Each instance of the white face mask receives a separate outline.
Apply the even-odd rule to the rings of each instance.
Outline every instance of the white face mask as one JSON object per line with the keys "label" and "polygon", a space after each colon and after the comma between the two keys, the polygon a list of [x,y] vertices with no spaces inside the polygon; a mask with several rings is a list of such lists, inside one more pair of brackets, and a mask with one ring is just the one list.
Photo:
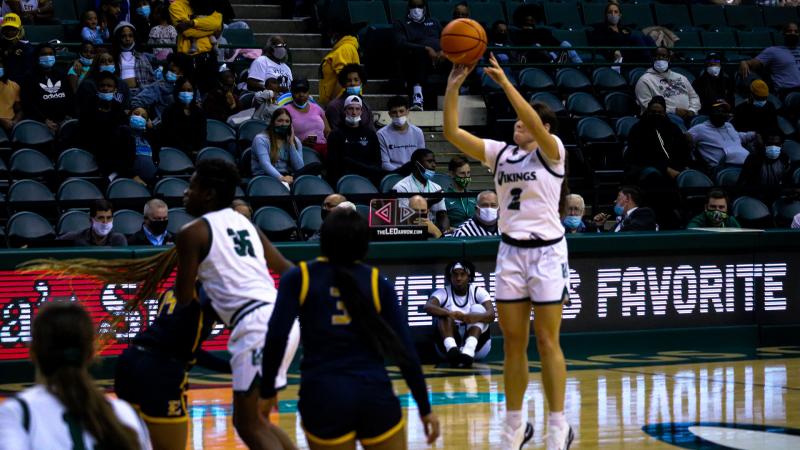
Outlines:
{"label": "white face mask", "polygon": [[113,226],[113,222],[103,223],[92,220],[92,228],[95,234],[99,236],[104,237],[108,235],[112,230]]}
{"label": "white face mask", "polygon": [[706,68],[707,72],[707,73],[713,77],[718,77],[721,71],[721,67],[719,66],[710,66]]}
{"label": "white face mask", "polygon": [[656,60],[653,65],[654,70],[660,73],[662,73],[668,70],[669,66],[669,61],[665,60]]}
{"label": "white face mask", "polygon": [[392,119],[392,125],[398,128],[403,127],[407,122],[407,117],[405,116],[401,116],[393,118]]}
{"label": "white face mask", "polygon": [[498,214],[498,208],[482,208],[478,207],[478,216],[481,221],[485,223],[493,223],[497,220]]}
{"label": "white face mask", "polygon": [[348,125],[352,125],[354,126],[359,124],[362,117],[358,116],[353,117],[349,116],[345,116],[345,120]]}
{"label": "white face mask", "polygon": [[414,21],[419,22],[423,20],[424,18],[424,8],[411,8],[409,11],[409,18]]}

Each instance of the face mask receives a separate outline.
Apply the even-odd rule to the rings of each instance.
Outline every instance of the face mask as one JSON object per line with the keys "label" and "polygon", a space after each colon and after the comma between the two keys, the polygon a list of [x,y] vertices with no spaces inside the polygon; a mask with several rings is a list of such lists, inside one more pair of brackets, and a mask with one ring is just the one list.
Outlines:
{"label": "face mask", "polygon": [[346,93],[348,96],[353,95],[361,95],[362,91],[362,86],[351,86],[346,88]]}
{"label": "face mask", "polygon": [[183,91],[178,93],[178,95],[179,101],[186,105],[190,104],[193,100],[194,94],[193,92],[187,92]]}
{"label": "face mask", "polygon": [[565,228],[573,230],[579,228],[582,223],[582,218],[579,216],[566,216],[563,222]]}
{"label": "face mask", "polygon": [[781,151],[781,147],[779,146],[766,146],[765,150],[765,154],[767,158],[773,160],[777,159],[780,155]]}
{"label": "face mask", "polygon": [[127,46],[124,46],[120,45],[121,50],[127,52],[133,51],[135,44],[131,44]]}
{"label": "face mask", "polygon": [[300,104],[296,102],[293,102],[296,107],[300,109],[304,109],[308,106],[308,102],[307,101],[304,103]]}
{"label": "face mask", "polygon": [[767,102],[766,98],[765,100],[753,100],[752,104],[756,107],[759,108],[761,108],[765,106]]}
{"label": "face mask", "polygon": [[471,181],[471,177],[454,177],[453,179],[454,183],[461,187],[462,189],[466,189],[468,185],[469,185]]}
{"label": "face mask", "polygon": [[651,113],[649,112],[645,114],[645,116],[646,120],[651,122],[656,123],[662,122],[668,118],[666,116],[659,113]]}
{"label": "face mask", "polygon": [[175,73],[171,71],[167,71],[165,75],[165,80],[168,82],[174,82],[176,81],[178,77]]}
{"label": "face mask", "polygon": [[88,58],[82,56],[79,58],[80,64],[87,67],[92,65],[93,60],[92,58]]}
{"label": "face mask", "polygon": [[615,203],[614,210],[615,215],[620,216],[621,216],[624,214],[624,210],[623,206],[620,205]]}
{"label": "face mask", "polygon": [[55,63],[55,56],[51,55],[46,55],[48,56],[40,56],[39,59],[39,64],[41,68],[47,69],[51,68]]}
{"label": "face mask", "polygon": [[4,68],[0,67],[0,78],[4,77],[5,73],[4,75]]}
{"label": "face mask", "polygon": [[800,41],[800,36],[795,34],[784,34],[784,38],[785,44],[788,47],[795,47],[798,45],[798,41]]}
{"label": "face mask", "polygon": [[102,101],[109,102],[113,100],[114,98],[114,93],[112,92],[98,92],[97,94],[98,98]]}
{"label": "face mask", "polygon": [[711,114],[709,120],[713,126],[719,128],[723,126],[724,126],[727,121],[728,116],[725,114]]}
{"label": "face mask", "polygon": [[617,25],[619,22],[621,17],[622,16],[609,14],[605,17],[607,18],[607,22],[611,24],[612,25]]}
{"label": "face mask", "polygon": [[101,237],[107,236],[111,231],[113,227],[113,221],[106,223],[102,223],[92,220],[92,228],[95,234]]}
{"label": "face mask", "polygon": [[728,214],[724,212],[715,210],[706,210],[705,213],[707,219],[712,223],[718,225],[724,222],[728,218]]}
{"label": "face mask", "polygon": [[286,136],[289,134],[290,126],[286,125],[282,125],[284,126],[275,126],[274,129],[275,134],[279,136]]}
{"label": "face mask", "polygon": [[393,118],[392,119],[392,125],[399,128],[404,126],[407,122],[407,117],[405,116],[401,116]]}
{"label": "face mask", "polygon": [[11,37],[7,37],[4,35],[2,35],[3,39],[12,43],[15,43],[19,41],[21,33],[19,31],[16,36]]}
{"label": "face mask", "polygon": [[665,60],[656,60],[653,65],[654,70],[657,72],[662,73],[668,70],[669,66],[669,61]]}
{"label": "face mask", "polygon": [[719,66],[708,66],[706,70],[708,74],[712,76],[713,77],[717,77],[719,76],[721,71],[721,67]]}
{"label": "face mask", "polygon": [[153,235],[158,236],[164,234],[167,229],[168,225],[168,220],[160,220],[158,221],[150,221],[147,227]]}
{"label": "face mask", "polygon": [[146,124],[147,122],[145,118],[141,116],[133,115],[130,118],[130,125],[132,129],[137,130],[142,130],[146,129]]}
{"label": "face mask", "polygon": [[113,65],[101,65],[100,64],[99,69],[101,72],[108,72],[114,74],[116,69],[117,68]]}
{"label": "face mask", "polygon": [[408,17],[413,21],[418,22],[422,21],[424,18],[424,8],[411,8],[409,11]]}
{"label": "face mask", "polygon": [[432,170],[428,169],[425,168],[421,163],[417,162],[418,169],[420,173],[424,179],[429,181],[429,180],[433,179],[434,176],[436,172]]}
{"label": "face mask", "polygon": [[478,208],[478,216],[481,221],[485,223],[493,223],[497,220],[498,214],[498,208]]}
{"label": "face mask", "polygon": [[273,56],[278,60],[282,60],[286,58],[287,54],[288,53],[286,48],[284,47],[274,47],[273,50]]}
{"label": "face mask", "polygon": [[352,116],[347,116],[346,115],[345,120],[347,124],[353,126],[357,126],[360,122],[361,118],[360,116],[350,117]]}
{"label": "face mask", "polygon": [[138,14],[144,17],[149,17],[151,11],[149,5],[145,5],[138,8],[136,10]]}

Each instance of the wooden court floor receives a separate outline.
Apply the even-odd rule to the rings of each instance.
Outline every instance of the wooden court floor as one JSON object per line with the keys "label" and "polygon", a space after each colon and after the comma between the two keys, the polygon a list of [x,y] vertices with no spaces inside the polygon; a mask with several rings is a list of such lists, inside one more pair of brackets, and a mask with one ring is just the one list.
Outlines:
{"label": "wooden court floor", "polygon": [[[697,354],[692,352],[663,352],[654,357],[638,357],[628,354],[598,356],[569,364],[565,413],[578,434],[573,449],[676,449],[800,449],[800,347],[762,352],[759,359],[737,359],[746,355],[724,354],[705,354],[704,362],[695,362]],[[433,366],[425,366],[434,406],[442,425],[442,435],[434,449],[499,449],[503,413],[503,383],[499,364],[477,364],[474,370],[437,369]],[[201,388],[202,384],[221,380],[196,380],[190,395],[192,429],[188,449],[245,449],[235,434],[231,421],[231,394],[228,388]],[[525,404],[535,429],[534,438],[525,448],[543,448],[546,414],[541,378],[533,361]],[[296,412],[297,384],[280,393],[280,413],[271,417],[303,448],[307,448]],[[396,380],[395,389],[404,404],[409,426],[406,430],[410,449],[427,449],[414,404],[402,380]]]}

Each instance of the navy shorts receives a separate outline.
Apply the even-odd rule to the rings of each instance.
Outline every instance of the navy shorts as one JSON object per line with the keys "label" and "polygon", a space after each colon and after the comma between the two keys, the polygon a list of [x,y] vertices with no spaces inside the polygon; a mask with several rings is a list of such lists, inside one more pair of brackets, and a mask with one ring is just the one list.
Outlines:
{"label": "navy shorts", "polygon": [[298,406],[304,430],[309,441],[322,445],[336,445],[355,439],[359,440],[363,445],[376,445],[388,439],[404,429],[404,421],[399,401],[395,395],[390,381],[373,379],[349,375],[336,375],[330,374],[320,378],[301,382]]}
{"label": "navy shorts", "polygon": [[184,422],[188,420],[186,405],[186,393],[188,382],[187,363],[167,356],[145,350],[135,346],[131,346],[124,351],[117,360],[115,380],[115,392],[118,397],[132,404],[137,410],[145,421],[156,423],[163,423]]}

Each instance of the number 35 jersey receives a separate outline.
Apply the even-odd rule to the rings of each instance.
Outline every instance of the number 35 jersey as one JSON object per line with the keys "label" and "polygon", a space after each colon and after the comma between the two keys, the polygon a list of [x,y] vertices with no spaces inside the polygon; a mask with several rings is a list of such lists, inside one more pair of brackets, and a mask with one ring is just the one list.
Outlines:
{"label": "number 35 jersey", "polygon": [[552,135],[557,144],[560,157],[558,162],[549,161],[539,149],[532,151],[525,151],[516,146],[493,140],[484,140],[485,164],[493,172],[499,205],[498,227],[501,233],[517,240],[553,240],[563,236],[564,228],[560,220],[559,207],[565,164],[565,148],[559,137]]}
{"label": "number 35 jersey", "polygon": [[261,241],[256,228],[247,218],[229,207],[202,215],[202,220],[206,221],[210,230],[210,250],[198,269],[198,278],[211,302],[212,307],[226,325],[231,326],[236,320],[261,302],[274,303],[277,293],[272,277],[269,273]]}

